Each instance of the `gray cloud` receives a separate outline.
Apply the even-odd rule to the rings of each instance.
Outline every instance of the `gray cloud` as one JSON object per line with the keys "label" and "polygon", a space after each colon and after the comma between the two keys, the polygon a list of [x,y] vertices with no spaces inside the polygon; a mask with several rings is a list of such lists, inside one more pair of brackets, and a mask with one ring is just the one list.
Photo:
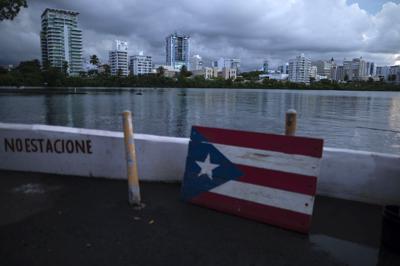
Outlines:
{"label": "gray cloud", "polygon": [[302,51],[314,59],[333,57],[339,59],[361,56],[381,64],[393,64],[400,53],[400,4],[390,3],[384,4],[379,12],[371,14],[360,8],[358,4],[349,4],[344,0],[333,1],[329,0],[308,1],[304,0],[277,1],[269,0],[251,0],[244,2],[240,0],[225,1],[221,0],[165,0],[161,1],[139,0],[122,0],[118,1],[98,0],[75,1],[61,0],[46,0],[42,1],[28,1],[29,7],[23,10],[14,21],[0,22],[0,33],[2,37],[0,44],[0,64],[13,63],[34,58],[40,58],[39,34],[40,30],[40,15],[46,7],[74,10],[80,12],[79,22],[84,34],[84,55],[97,54],[103,61],[107,61],[107,52],[115,38],[129,41],[131,55],[143,50],[146,54],[153,55],[155,63],[164,63],[164,37],[175,31],[190,34],[192,45],[191,49],[193,54],[199,54],[207,60],[216,59],[221,56],[241,58],[243,67],[249,69],[253,69],[260,65],[264,58],[269,58],[272,64],[279,64]]}

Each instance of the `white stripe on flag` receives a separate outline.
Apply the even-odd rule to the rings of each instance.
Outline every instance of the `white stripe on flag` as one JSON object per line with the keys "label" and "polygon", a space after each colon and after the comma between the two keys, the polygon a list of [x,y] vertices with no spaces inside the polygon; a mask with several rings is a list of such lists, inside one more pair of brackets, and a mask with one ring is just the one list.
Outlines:
{"label": "white stripe on flag", "polygon": [[309,215],[312,215],[314,201],[314,197],[307,195],[273,188],[241,182],[231,180],[210,190],[210,192],[244,200],[278,208],[284,209]]}
{"label": "white stripe on flag", "polygon": [[308,156],[284,153],[250,148],[210,143],[214,146],[233,163],[250,166],[267,169],[310,176],[319,176],[319,168],[320,158],[317,158]]}

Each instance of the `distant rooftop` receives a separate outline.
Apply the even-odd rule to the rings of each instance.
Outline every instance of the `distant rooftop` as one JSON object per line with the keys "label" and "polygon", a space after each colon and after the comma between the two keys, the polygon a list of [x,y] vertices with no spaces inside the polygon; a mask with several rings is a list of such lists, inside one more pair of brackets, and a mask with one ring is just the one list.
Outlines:
{"label": "distant rooftop", "polygon": [[79,15],[79,12],[67,10],[58,9],[46,8],[43,12],[41,16],[42,18],[47,12],[51,11],[61,13],[72,15]]}
{"label": "distant rooftop", "polygon": [[190,38],[190,36],[186,34],[174,32],[174,33],[171,34],[167,36],[167,38],[172,37],[179,37],[186,38]]}

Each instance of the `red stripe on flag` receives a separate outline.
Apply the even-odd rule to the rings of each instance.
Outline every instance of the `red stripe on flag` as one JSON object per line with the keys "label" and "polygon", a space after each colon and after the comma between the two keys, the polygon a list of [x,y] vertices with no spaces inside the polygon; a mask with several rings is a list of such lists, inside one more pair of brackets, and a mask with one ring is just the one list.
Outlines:
{"label": "red stripe on flag", "polygon": [[192,127],[196,130],[211,143],[215,143],[243,147],[274,151],[291,154],[296,154],[320,158],[322,157],[323,140],[319,139],[293,136],[288,136],[271,134],[250,132],[234,130],[223,129],[195,126],[194,126]]}
{"label": "red stripe on flag", "polygon": [[225,212],[256,220],[262,222],[303,233],[308,233],[311,225],[311,216],[304,214],[256,203],[244,200],[234,198],[209,192],[205,192],[190,200],[192,203]]}
{"label": "red stripe on flag", "polygon": [[239,181],[259,185],[280,189],[314,196],[316,193],[317,178],[315,177],[291,173],[282,172],[266,169],[259,168],[236,164],[239,170],[245,174],[239,178]]}

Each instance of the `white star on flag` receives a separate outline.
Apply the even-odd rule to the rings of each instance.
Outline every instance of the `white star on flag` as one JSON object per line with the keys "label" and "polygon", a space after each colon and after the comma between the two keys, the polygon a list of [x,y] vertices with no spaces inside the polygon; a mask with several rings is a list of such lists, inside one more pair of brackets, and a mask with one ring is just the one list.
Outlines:
{"label": "white star on flag", "polygon": [[200,174],[199,172],[198,176],[205,174],[212,180],[213,179],[212,175],[212,171],[219,166],[218,164],[214,164],[210,162],[210,154],[208,154],[204,162],[198,161],[196,161],[196,162],[201,169]]}

